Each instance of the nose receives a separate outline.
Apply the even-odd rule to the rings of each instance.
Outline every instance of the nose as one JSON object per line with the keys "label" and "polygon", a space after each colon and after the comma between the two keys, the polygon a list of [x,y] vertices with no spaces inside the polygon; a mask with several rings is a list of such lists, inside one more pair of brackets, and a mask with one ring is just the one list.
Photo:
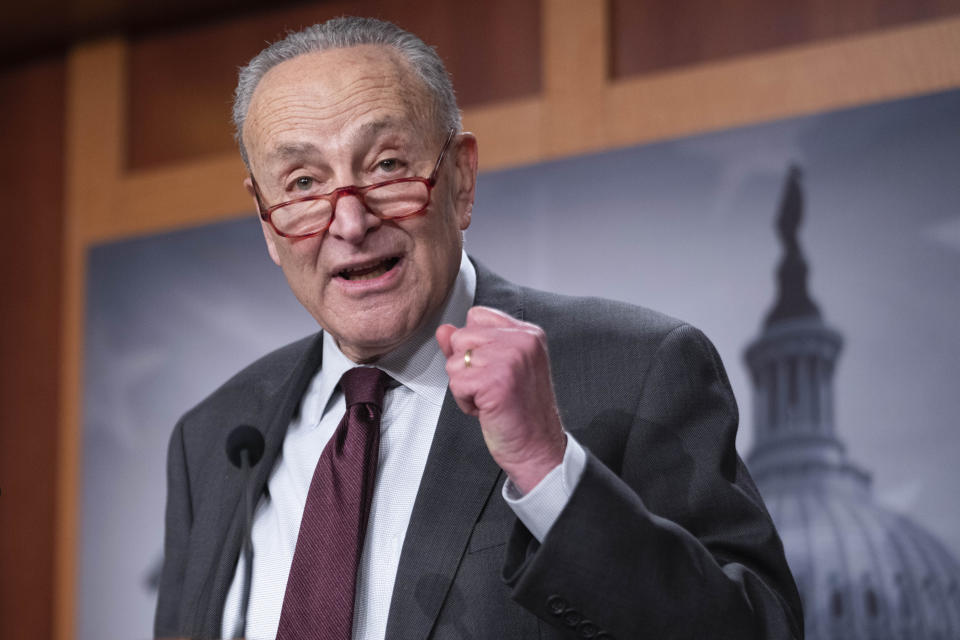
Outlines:
{"label": "nose", "polygon": [[360,244],[371,230],[380,226],[381,220],[366,208],[357,194],[348,192],[340,195],[334,204],[333,220],[327,231],[328,234],[353,244]]}

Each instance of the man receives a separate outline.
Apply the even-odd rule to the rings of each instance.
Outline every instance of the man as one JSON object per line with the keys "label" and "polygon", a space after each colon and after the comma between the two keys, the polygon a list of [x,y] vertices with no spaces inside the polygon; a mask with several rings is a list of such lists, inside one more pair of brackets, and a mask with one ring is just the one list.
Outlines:
{"label": "man", "polygon": [[[461,233],[470,225],[477,169],[477,140],[462,131],[451,86],[438,56],[415,37],[387,23],[345,17],[295,33],[261,53],[241,72],[234,112],[240,149],[251,175],[245,184],[261,215],[267,248],[299,300],[323,328],[320,334],[271,353],[232,379],[180,420],[170,446],[165,558],[156,619],[157,636],[230,637],[246,628],[247,637],[462,638],[800,638],[802,634],[799,601],[776,532],[734,447],[737,412],[718,354],[697,329],[647,310],[602,300],[566,298],[513,286],[465,257]],[[334,480],[324,480],[341,443],[355,433],[349,378],[359,363],[388,373],[367,418],[382,412],[376,461],[374,490],[351,501],[316,503]],[[266,437],[266,453],[250,479],[260,500],[254,521],[252,579],[247,613],[244,592],[242,477],[222,454],[227,434],[240,423],[257,426]]]}

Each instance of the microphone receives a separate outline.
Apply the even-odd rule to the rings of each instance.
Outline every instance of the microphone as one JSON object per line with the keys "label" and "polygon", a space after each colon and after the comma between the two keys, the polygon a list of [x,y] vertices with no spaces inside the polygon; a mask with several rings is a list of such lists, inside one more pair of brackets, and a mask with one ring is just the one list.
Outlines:
{"label": "microphone", "polygon": [[253,509],[254,505],[253,487],[249,472],[261,459],[265,448],[264,438],[257,428],[247,425],[242,425],[235,428],[229,433],[226,443],[226,454],[231,463],[242,471],[245,477],[245,512],[243,546],[242,551],[245,563],[244,567],[243,588],[240,606],[241,622],[239,637],[244,638],[246,634],[247,613],[252,577],[252,563],[253,559],[252,538]]}
{"label": "microphone", "polygon": [[226,452],[229,459],[236,467],[243,469],[244,461],[244,454],[248,455],[247,463],[251,468],[258,463],[264,451],[265,445],[263,436],[257,428],[247,425],[242,425],[233,429],[228,436],[226,443]]}

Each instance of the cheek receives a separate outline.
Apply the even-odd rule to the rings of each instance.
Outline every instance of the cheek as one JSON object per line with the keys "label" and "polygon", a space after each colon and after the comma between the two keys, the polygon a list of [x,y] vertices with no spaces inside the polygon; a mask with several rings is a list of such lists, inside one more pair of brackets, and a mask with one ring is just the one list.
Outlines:
{"label": "cheek", "polygon": [[306,276],[315,275],[318,271],[319,241],[309,238],[293,242],[287,241],[277,244],[277,251],[281,267],[288,278],[300,280]]}
{"label": "cheek", "polygon": [[446,251],[449,247],[459,245],[461,222],[453,195],[445,190],[442,194],[438,193],[437,208],[433,213],[432,224],[428,232],[432,235],[431,240],[435,245],[435,249],[439,252]]}
{"label": "cheek", "polygon": [[456,255],[458,261],[462,245],[462,232],[458,217],[451,211],[451,215],[445,220],[445,224],[442,230],[442,236],[436,240],[442,245],[442,253],[448,256]]}
{"label": "cheek", "polygon": [[420,244],[425,254],[424,259],[429,265],[430,275],[435,276],[441,275],[447,271],[452,260],[451,254],[459,252],[459,230],[450,224],[449,219],[442,222],[435,221],[434,226],[423,236]]}
{"label": "cheek", "polygon": [[294,240],[285,239],[282,243],[282,250],[284,255],[291,260],[298,263],[305,262],[312,262],[319,253],[322,237],[313,237]]}

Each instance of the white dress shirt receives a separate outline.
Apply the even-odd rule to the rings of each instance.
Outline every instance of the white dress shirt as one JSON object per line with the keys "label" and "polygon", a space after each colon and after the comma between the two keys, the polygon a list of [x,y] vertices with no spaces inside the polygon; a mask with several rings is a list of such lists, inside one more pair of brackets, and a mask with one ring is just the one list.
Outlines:
{"label": "white dress shirt", "polygon": [[[463,326],[476,290],[476,271],[464,252],[457,278],[438,322],[430,323],[396,350],[384,356],[375,364],[399,383],[385,392],[376,482],[357,579],[353,631],[353,640],[383,640],[402,546],[448,384],[444,357],[433,335],[440,322]],[[337,383],[344,372],[356,365],[340,351],[331,335],[324,333],[322,368],[315,374],[288,429],[280,453],[255,511],[252,535],[254,557],[246,633],[248,640],[275,639],[287,582],[309,487],[318,459],[345,412],[345,400]],[[503,497],[532,534],[542,541],[567,502],[585,467],[585,452],[569,435],[563,463],[554,469],[530,493],[523,495],[508,481],[504,486]],[[241,555],[224,607],[222,634],[225,639],[238,636],[245,560]]]}

